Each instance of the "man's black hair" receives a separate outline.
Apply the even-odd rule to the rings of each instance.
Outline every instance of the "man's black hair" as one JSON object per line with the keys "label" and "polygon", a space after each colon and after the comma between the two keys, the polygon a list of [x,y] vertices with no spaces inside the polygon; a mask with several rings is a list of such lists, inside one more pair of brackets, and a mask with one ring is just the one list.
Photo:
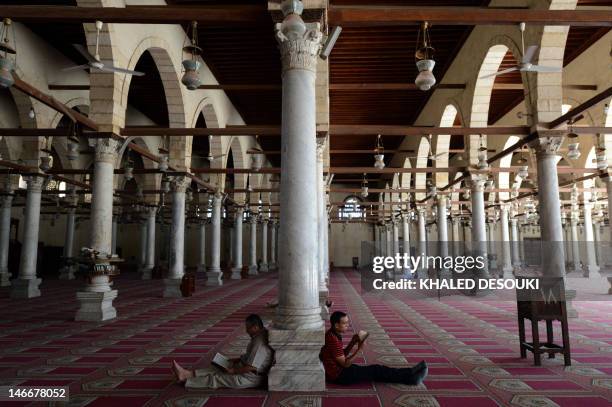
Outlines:
{"label": "man's black hair", "polygon": [[262,320],[260,316],[256,314],[250,314],[246,319],[245,321],[248,326],[256,326],[261,329],[263,329],[264,325]]}
{"label": "man's black hair", "polygon": [[340,322],[342,318],[347,316],[347,314],[341,311],[336,311],[332,313],[330,317],[330,322],[333,328],[335,325],[335,324]]}

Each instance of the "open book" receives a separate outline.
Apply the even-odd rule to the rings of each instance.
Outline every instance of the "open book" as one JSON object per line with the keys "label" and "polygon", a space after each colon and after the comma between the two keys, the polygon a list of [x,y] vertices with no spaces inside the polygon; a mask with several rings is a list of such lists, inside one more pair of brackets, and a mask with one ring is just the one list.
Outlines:
{"label": "open book", "polygon": [[370,333],[364,330],[360,330],[357,335],[358,335],[360,343],[361,342],[363,342],[368,338],[369,334]]}
{"label": "open book", "polygon": [[212,364],[220,368],[225,371],[229,368],[232,367],[232,362],[225,356],[219,353],[216,353],[216,354],[211,362],[211,364]]}

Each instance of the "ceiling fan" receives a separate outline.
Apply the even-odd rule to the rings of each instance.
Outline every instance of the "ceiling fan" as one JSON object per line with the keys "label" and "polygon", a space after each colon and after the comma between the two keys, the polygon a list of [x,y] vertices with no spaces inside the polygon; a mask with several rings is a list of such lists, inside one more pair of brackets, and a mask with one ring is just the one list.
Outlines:
{"label": "ceiling fan", "polygon": [[96,21],[96,38],[95,55],[91,55],[87,49],[82,44],[72,44],[73,46],[88,62],[85,64],[69,67],[61,70],[65,72],[85,69],[96,70],[106,72],[112,72],[121,73],[138,76],[142,76],[146,75],[142,72],[130,70],[113,66],[114,65],[107,65],[100,61],[99,48],[99,40],[100,32],[103,26],[103,21]]}
{"label": "ceiling fan", "polygon": [[[228,154],[224,154],[212,155],[212,154],[209,149],[209,153],[205,156],[201,156],[195,155],[197,157],[205,159],[209,161],[210,162],[214,161],[214,160],[225,156]],[[209,146],[212,145],[212,136],[209,135],[208,137],[209,141]]]}
{"label": "ceiling fan", "polygon": [[[426,158],[431,161],[435,161],[443,156],[448,154],[448,152],[444,152],[436,154],[433,153],[432,148],[432,135],[430,134],[426,137],[428,137],[428,153]],[[406,158],[414,159],[423,158],[423,157],[418,155],[416,156],[410,156]]]}
{"label": "ceiling fan", "polygon": [[538,45],[532,45],[527,48],[527,51],[525,51],[524,37],[525,23],[523,22],[518,25],[521,33],[521,49],[523,57],[517,65],[507,69],[490,74],[480,77],[482,79],[506,74],[514,71],[527,72],[562,72],[562,67],[556,67],[537,65],[532,62],[538,49]]}

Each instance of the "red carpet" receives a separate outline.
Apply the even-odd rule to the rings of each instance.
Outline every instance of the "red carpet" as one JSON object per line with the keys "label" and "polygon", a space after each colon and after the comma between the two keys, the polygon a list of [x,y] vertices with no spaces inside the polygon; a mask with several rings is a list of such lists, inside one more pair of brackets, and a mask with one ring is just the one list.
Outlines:
{"label": "red carpet", "polygon": [[[612,405],[612,302],[574,303],[581,318],[570,320],[573,365],[565,369],[561,359],[543,359],[542,367],[534,367],[531,354],[527,360],[519,358],[514,303],[484,301],[471,298],[463,300],[409,299],[399,293],[361,295],[359,275],[353,271],[337,270],[332,273],[331,290],[335,310],[346,310],[351,316],[352,329],[365,329],[371,332],[363,357],[356,363],[380,363],[401,366],[425,359],[430,366],[430,375],[421,387],[367,383],[348,387],[330,385],[324,393],[272,393],[262,390],[188,391],[173,382],[169,367],[173,358],[186,366],[205,366],[216,350],[231,355],[241,354],[248,340],[243,330],[243,318],[254,311],[271,320],[273,311],[264,307],[276,294],[276,275],[269,274],[242,281],[227,281],[223,287],[207,288],[198,283],[195,297],[175,300],[161,298],[162,284],[160,280],[140,281],[122,277],[115,282],[120,295],[115,303],[120,319],[104,323],[84,323],[72,321],[77,306],[75,296],[81,282],[45,281],[42,286],[43,297],[30,300],[9,300],[7,288],[0,289],[0,385],[70,386],[70,406],[271,406],[354,407],[389,406],[425,407],[487,406],[598,407]],[[46,405],[40,402],[21,403],[1,403],[1,405]]]}

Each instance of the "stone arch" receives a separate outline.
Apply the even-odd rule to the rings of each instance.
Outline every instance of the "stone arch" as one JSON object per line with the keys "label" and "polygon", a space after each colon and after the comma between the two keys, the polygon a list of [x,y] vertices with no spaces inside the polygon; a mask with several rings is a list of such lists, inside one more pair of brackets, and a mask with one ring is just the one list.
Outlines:
{"label": "stone arch", "polygon": [[[510,172],[500,172],[498,175],[498,187],[501,189],[510,189]],[[512,162],[513,154],[509,154],[499,159],[499,167],[504,168],[510,167]],[[518,136],[509,136],[504,145],[503,150],[518,142],[519,138]],[[500,201],[509,199],[511,195],[507,192],[500,192],[499,197]]]}
{"label": "stone arch", "polygon": [[[449,152],[451,137],[450,135],[437,135],[435,143],[435,153],[438,157],[434,163],[436,167],[449,167]],[[455,104],[449,103],[444,110],[440,122],[440,127],[452,127],[458,114],[458,110]],[[443,187],[448,184],[448,173],[441,173],[435,173],[435,178],[436,186],[439,188]],[[444,154],[440,156],[439,154]]]}
{"label": "stone arch", "polygon": [[[411,185],[412,173],[406,172],[401,174],[400,181],[400,187],[403,189],[409,189]],[[405,203],[405,209],[407,210],[409,209],[410,193],[400,193],[401,201]],[[403,163],[402,168],[412,168],[411,163],[409,158],[405,158]]]}
{"label": "stone arch", "polygon": [[[537,72],[526,75],[528,87],[525,97],[526,108],[532,113],[528,118],[528,122],[531,126],[552,121],[561,115],[562,95],[562,72],[554,73]],[[526,43],[539,45],[537,64],[542,65],[563,68],[563,60],[569,26],[528,26],[526,33]],[[578,0],[535,0],[533,8],[556,10],[575,10]]]}
{"label": "stone arch", "polygon": [[[422,137],[419,143],[418,150],[417,148],[416,168],[427,168],[428,161],[429,143],[428,139],[426,137]],[[426,189],[426,173],[420,172],[415,174],[415,189]],[[416,192],[415,195],[416,200],[424,199],[427,193],[420,192]]]}
{"label": "stone arch", "polygon": [[[232,137],[229,147],[230,151],[231,149],[234,164],[234,168],[248,168],[247,162],[248,158],[246,152],[246,150],[243,145],[243,137]],[[234,189],[246,189],[247,185],[247,174],[234,174]],[[234,193],[234,199],[236,202],[241,203],[245,201],[245,193]]]}
{"label": "stone arch", "polygon": [[[496,77],[492,76],[484,78],[483,77],[497,72],[507,52],[510,51],[516,57],[521,55],[520,49],[513,39],[506,35],[498,35],[491,38],[485,52],[482,62],[474,80],[474,89],[470,112],[470,127],[487,127],[491,97],[493,87]],[[478,134],[470,134],[467,139],[466,147],[468,151],[467,157],[470,164],[476,164],[478,160],[478,150],[480,143],[480,138]],[[484,140],[486,144],[486,136]]]}
{"label": "stone arch", "polygon": [[[169,128],[185,128],[187,124],[182,86],[180,82],[180,70],[173,60],[171,54],[167,51],[172,48],[165,40],[155,37],[146,37],[137,45],[127,63],[126,69],[133,70],[145,52],[149,52],[159,72],[164,90],[168,113]],[[172,137],[169,142],[170,158],[171,164],[179,168],[186,168],[190,166],[192,136]],[[127,110],[128,97],[132,76],[126,74],[121,87],[121,105]]]}
{"label": "stone arch", "polygon": [[[201,100],[196,108],[194,117],[192,122],[192,126],[195,127],[200,114],[203,116],[206,128],[220,128],[221,124],[215,107],[206,97]],[[209,146],[209,153],[214,156],[221,155],[226,153],[223,138],[219,137],[212,137]],[[210,180],[212,184],[216,185],[219,189],[223,189],[225,181],[225,174],[211,174]],[[211,163],[211,168],[223,168],[226,162],[226,158],[222,160],[213,160]],[[189,156],[191,156],[192,137],[190,137],[189,146]],[[229,146],[226,151],[229,152]]]}
{"label": "stone arch", "polygon": [[[87,107],[88,110],[90,102],[89,99],[82,97],[75,97],[77,98],[70,99],[64,103],[67,107],[71,109],[75,107]],[[51,119],[50,124],[50,128],[56,128],[64,115],[64,114],[60,112],[56,112]]]}

